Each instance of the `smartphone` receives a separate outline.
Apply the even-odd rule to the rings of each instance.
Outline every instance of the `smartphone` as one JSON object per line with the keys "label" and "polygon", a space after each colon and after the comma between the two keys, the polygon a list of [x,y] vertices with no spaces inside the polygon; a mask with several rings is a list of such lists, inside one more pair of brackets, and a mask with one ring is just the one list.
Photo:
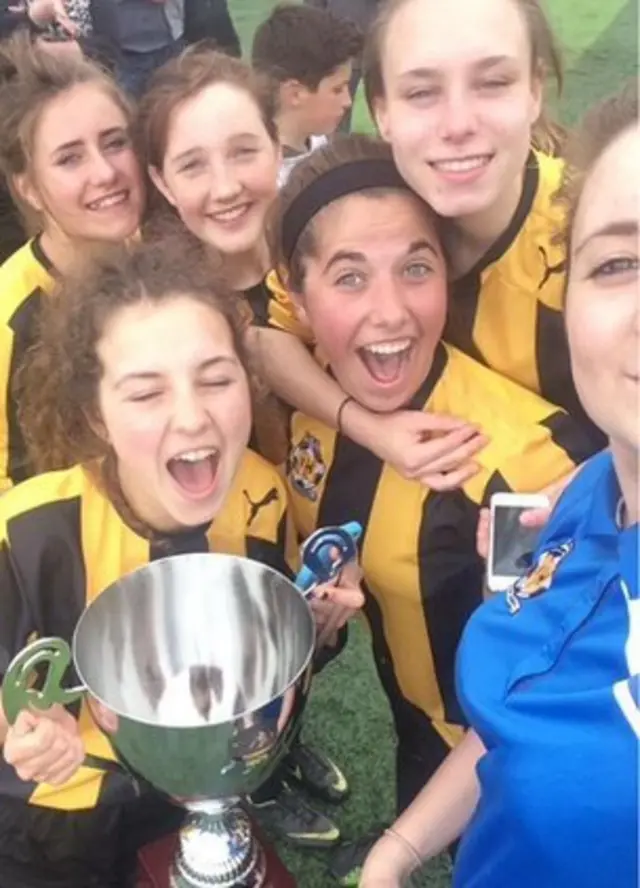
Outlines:
{"label": "smartphone", "polygon": [[499,592],[510,588],[527,570],[530,561],[529,557],[534,550],[540,532],[539,528],[532,529],[524,527],[520,522],[521,515],[527,510],[549,507],[549,501],[546,496],[539,494],[500,493],[492,496],[490,504],[491,519],[490,526],[489,552],[487,566],[487,584],[490,592]]}

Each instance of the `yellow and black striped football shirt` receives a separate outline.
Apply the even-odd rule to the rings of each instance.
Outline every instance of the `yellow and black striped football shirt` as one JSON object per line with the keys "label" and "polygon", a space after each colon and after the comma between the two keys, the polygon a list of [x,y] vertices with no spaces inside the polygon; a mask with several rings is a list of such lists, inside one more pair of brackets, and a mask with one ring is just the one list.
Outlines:
{"label": "yellow and black striped football shirt", "polygon": [[554,198],[561,184],[564,166],[562,159],[532,152],[526,168],[520,202],[507,229],[472,269],[453,283],[444,338],[470,356],[562,408],[590,426],[576,392],[572,376],[563,313],[563,303],[566,278],[566,252],[563,242],[557,242],[565,224],[564,210]]}
{"label": "yellow and black striped football shirt", "polygon": [[[297,546],[287,506],[287,489],[275,469],[251,451],[247,451],[223,508],[210,527],[202,527],[165,537],[154,544],[138,535],[123,520],[90,472],[81,466],[35,477],[11,489],[0,500],[0,679],[11,660],[31,636],[58,636],[70,643],[77,622],[86,605],[117,579],[154,559],[187,552],[212,551],[249,557],[291,576],[297,565]],[[74,714],[79,718],[86,752],[105,767],[83,767],[62,787],[21,781],[0,756],[0,794],[21,798],[32,804],[60,810],[89,809],[100,803],[119,802],[134,794],[133,781],[115,766],[112,745],[94,725],[85,703],[76,705]],[[71,667],[66,678],[69,687],[79,682]]]}
{"label": "yellow and black striped football shirt", "polygon": [[0,492],[25,479],[31,474],[27,465],[24,443],[18,424],[16,403],[12,390],[16,372],[34,339],[38,314],[42,298],[51,292],[55,283],[53,269],[37,238],[23,246],[0,267]]}
{"label": "yellow and black striped football shirt", "polygon": [[483,428],[491,442],[478,456],[482,471],[456,491],[439,493],[403,477],[369,451],[312,418],[295,412],[292,418],[287,473],[293,511],[299,532],[305,536],[318,527],[356,520],[365,528],[360,552],[367,591],[365,613],[372,631],[374,654],[381,679],[390,701],[400,737],[416,743],[434,731],[449,745],[461,735],[462,716],[454,691],[454,660],[459,638],[467,619],[482,600],[484,564],[476,552],[476,531],[479,507],[495,492],[514,490],[521,492],[538,491],[567,474],[594,451],[588,436],[569,415],[476,362],[453,347],[439,345],[431,371],[407,408],[459,416]]}

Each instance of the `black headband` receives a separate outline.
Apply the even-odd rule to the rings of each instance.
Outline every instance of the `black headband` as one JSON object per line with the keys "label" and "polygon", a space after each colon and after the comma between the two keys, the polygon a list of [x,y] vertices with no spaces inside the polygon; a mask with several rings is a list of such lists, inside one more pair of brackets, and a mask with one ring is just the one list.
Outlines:
{"label": "black headband", "polygon": [[283,217],[281,225],[283,256],[287,264],[291,260],[301,234],[307,225],[319,211],[333,202],[347,195],[374,188],[385,187],[408,189],[407,185],[391,159],[363,159],[346,163],[330,170],[317,178],[295,198]]}

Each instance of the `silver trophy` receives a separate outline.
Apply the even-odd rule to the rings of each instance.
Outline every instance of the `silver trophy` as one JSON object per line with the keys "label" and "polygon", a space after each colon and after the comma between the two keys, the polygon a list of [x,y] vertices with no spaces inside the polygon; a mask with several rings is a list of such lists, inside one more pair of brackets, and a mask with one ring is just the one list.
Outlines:
{"label": "silver trophy", "polygon": [[[10,724],[27,704],[44,709],[56,702],[66,705],[85,695],[95,720],[107,734],[122,765],[188,809],[169,881],[173,888],[257,888],[265,882],[265,855],[238,800],[256,790],[270,775],[286,751],[300,719],[309,688],[315,640],[315,624],[306,599],[292,582],[262,564],[238,557],[205,553],[177,556],[149,564],[111,585],[90,604],[76,626],[71,648],[61,639],[40,639],[21,652],[8,669],[3,686],[3,704]],[[65,690],[59,682],[72,659],[81,686]],[[37,688],[32,686],[35,674],[41,677]]]}

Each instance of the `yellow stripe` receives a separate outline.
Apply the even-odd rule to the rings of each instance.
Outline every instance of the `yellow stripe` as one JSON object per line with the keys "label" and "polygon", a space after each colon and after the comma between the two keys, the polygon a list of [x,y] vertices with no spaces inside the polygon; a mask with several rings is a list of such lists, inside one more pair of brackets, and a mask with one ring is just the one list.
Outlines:
{"label": "yellow stripe", "polygon": [[16,312],[36,290],[40,289],[44,292],[50,292],[54,286],[54,279],[35,257],[29,242],[7,259],[0,268],[0,292],[2,296],[0,303],[0,493],[10,488],[13,484],[8,476],[9,431],[7,421],[10,386],[9,373],[13,356],[14,340],[13,330],[9,326],[9,322]]}
{"label": "yellow stripe", "polygon": [[300,319],[299,313],[286,288],[276,271],[272,270],[266,278],[266,284],[271,296],[269,303],[269,324],[273,327],[292,334],[307,344],[312,344],[315,338],[309,326]]}
{"label": "yellow stripe", "polygon": [[[362,552],[362,562],[365,568],[367,583],[380,608],[386,641],[393,656],[394,671],[403,696],[424,712],[435,718],[443,719],[444,715],[443,703],[435,679],[435,669],[421,602],[417,558],[419,521],[410,522],[412,517],[420,516],[427,489],[419,484],[399,483],[399,477],[393,469],[386,468],[380,478]],[[393,523],[388,519],[395,513],[399,515]]]}
{"label": "yellow stripe", "polygon": [[98,801],[104,774],[89,768],[81,767],[73,779],[62,787],[53,787],[47,784],[39,784],[30,798],[30,803],[42,807],[58,810],[70,811],[94,808]]}
{"label": "yellow stripe", "polygon": [[497,262],[482,275],[482,290],[478,305],[474,330],[474,338],[488,364],[505,377],[515,379],[531,391],[540,391],[535,349],[536,339],[535,335],[538,304],[535,279],[527,275],[524,269],[517,269],[515,263],[510,263],[509,274],[505,275],[505,266]]}
{"label": "yellow stripe", "polygon": [[85,557],[86,579],[86,601],[89,605],[101,592],[125,575],[135,570],[149,561],[149,542],[138,535],[124,524],[114,507],[93,482],[91,476],[87,473],[82,502],[82,546]]}
{"label": "yellow stripe", "polygon": [[[79,466],[72,470],[75,487],[82,490],[81,532],[86,574],[86,600],[89,604],[108,586],[126,573],[148,562],[149,544],[126,527],[111,504],[96,486],[90,474]],[[33,804],[63,810],[75,810],[92,808],[98,803],[105,773],[94,769],[82,767],[63,787],[52,787],[42,783],[34,792],[31,798]],[[84,701],[78,719],[86,753],[109,760],[116,760],[114,750],[107,738],[96,726]]]}

